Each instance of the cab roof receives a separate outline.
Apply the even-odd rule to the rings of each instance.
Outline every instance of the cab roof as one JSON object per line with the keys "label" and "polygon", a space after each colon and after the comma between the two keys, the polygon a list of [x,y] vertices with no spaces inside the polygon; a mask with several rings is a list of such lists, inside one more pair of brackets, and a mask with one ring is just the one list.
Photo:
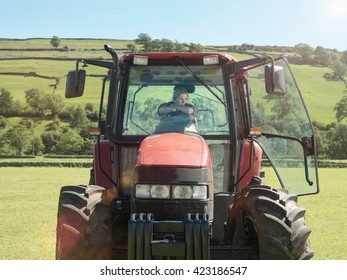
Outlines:
{"label": "cab roof", "polygon": [[132,61],[134,56],[143,56],[148,57],[149,61],[169,61],[178,58],[185,60],[192,61],[202,61],[203,57],[210,56],[218,56],[219,60],[219,61],[232,62],[238,62],[235,58],[230,55],[216,52],[204,52],[198,53],[182,52],[145,52],[141,53],[133,53],[124,55],[121,57],[119,62],[121,63],[129,61]]}

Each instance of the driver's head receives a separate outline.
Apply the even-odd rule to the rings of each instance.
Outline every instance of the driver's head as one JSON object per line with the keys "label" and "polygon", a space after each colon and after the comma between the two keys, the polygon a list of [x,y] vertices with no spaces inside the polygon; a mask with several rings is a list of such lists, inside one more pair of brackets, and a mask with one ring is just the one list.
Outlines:
{"label": "driver's head", "polygon": [[187,90],[183,87],[178,87],[174,89],[173,96],[173,102],[178,105],[184,105],[186,104],[188,99],[188,95]]}

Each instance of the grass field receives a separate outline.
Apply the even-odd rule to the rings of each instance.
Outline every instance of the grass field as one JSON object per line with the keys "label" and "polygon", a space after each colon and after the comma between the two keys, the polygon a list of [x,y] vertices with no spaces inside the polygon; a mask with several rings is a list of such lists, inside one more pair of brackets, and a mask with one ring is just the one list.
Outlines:
{"label": "grass field", "polygon": [[[108,44],[116,48],[125,48],[127,44],[134,42],[129,40],[105,39],[94,39],[90,38],[84,39],[68,39],[60,38],[60,42],[59,47],[60,48],[67,46],[72,49],[77,49],[81,50],[86,49],[102,49],[104,44]],[[17,39],[19,40],[11,39],[0,39],[1,48],[8,49],[44,48],[48,48],[55,49],[50,43],[50,38],[39,38],[35,39]]]}
{"label": "grass field", "polygon": [[85,168],[78,169],[66,168],[0,168],[0,183],[1,187],[0,206],[1,211],[0,240],[1,247],[0,252],[0,259],[20,260],[43,259],[54,259],[55,241],[55,233],[56,213],[60,187],[67,184],[86,184],[89,177],[89,170]]}
{"label": "grass field", "polygon": [[[89,168],[48,168],[32,167],[18,168],[6,167],[0,169],[0,184],[1,188],[0,203],[0,252],[0,260],[52,260],[55,256],[55,237],[56,215],[59,192],[61,185],[87,184],[89,176]],[[318,195],[299,197],[299,206],[306,207],[306,221],[313,231],[310,237],[311,247],[315,253],[315,260],[347,260],[347,207],[345,199],[347,192],[346,184],[347,180],[347,174],[346,169],[320,169],[320,177],[321,191]]]}
{"label": "grass field", "polygon": [[324,74],[332,71],[325,67],[315,67],[307,65],[290,65],[293,71],[298,84],[304,98],[304,100],[312,120],[324,123],[336,122],[335,113],[333,109],[337,102],[339,102],[344,95],[346,95],[347,91],[342,82],[328,81],[324,78]]}

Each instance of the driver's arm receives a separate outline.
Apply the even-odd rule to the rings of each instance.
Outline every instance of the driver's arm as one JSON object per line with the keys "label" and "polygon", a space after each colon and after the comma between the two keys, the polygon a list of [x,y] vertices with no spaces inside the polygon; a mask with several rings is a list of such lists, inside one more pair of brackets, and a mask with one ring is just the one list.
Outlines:
{"label": "driver's arm", "polygon": [[175,105],[171,104],[170,105],[166,104],[162,104],[158,109],[158,113],[160,117],[161,116],[169,114],[169,113],[177,111],[177,108],[176,110]]}
{"label": "driver's arm", "polygon": [[179,111],[187,115],[190,115],[194,113],[194,108],[189,106],[185,106],[172,104],[168,105],[169,104],[162,104],[158,109],[158,113],[160,116],[165,115],[166,115],[169,113]]}

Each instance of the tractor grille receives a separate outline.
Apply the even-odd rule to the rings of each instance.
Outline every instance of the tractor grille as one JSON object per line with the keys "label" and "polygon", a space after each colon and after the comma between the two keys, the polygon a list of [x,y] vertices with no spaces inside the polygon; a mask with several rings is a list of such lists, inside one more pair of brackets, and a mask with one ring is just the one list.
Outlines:
{"label": "tractor grille", "polygon": [[154,220],[179,220],[181,221],[185,219],[188,213],[205,213],[210,214],[208,210],[208,200],[200,201],[195,201],[191,200],[187,201],[159,200],[154,200],[136,199],[135,204],[136,204],[136,208],[135,212],[140,213],[154,213]]}

